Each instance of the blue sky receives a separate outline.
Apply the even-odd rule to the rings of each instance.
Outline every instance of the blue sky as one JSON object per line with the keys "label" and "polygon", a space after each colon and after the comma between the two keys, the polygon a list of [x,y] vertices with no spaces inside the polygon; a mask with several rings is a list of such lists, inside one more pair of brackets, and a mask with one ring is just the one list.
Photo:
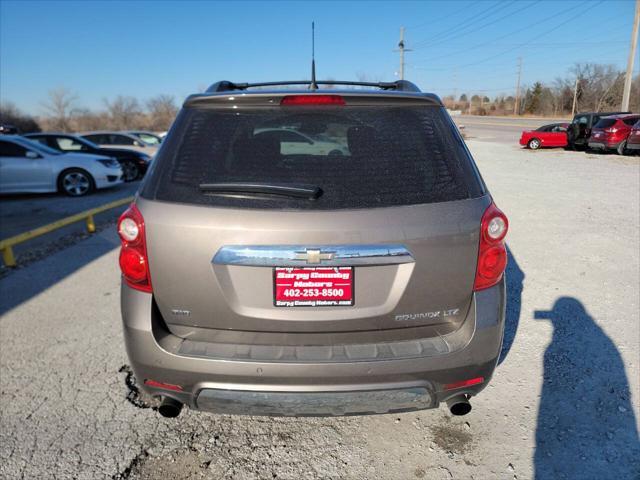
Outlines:
{"label": "blue sky", "polygon": [[24,1],[0,0],[0,101],[11,102],[31,114],[40,115],[49,90],[63,85],[78,96],[77,106],[100,109],[104,99],[123,94],[144,100],[160,93],[174,94],[178,101],[217,80],[252,81],[309,78],[310,22],[316,21],[316,59],[319,78],[356,79],[360,74],[376,80],[394,80],[399,69],[397,47],[400,26],[406,27],[405,42],[407,48],[405,77],[417,83],[421,88],[441,94],[484,93],[490,97],[515,90],[517,57],[523,57],[523,84],[539,80],[551,83],[556,77],[566,75],[572,63],[588,61],[626,67],[634,4],[632,0],[581,1],[509,0],[414,2],[296,2],[52,1]]}

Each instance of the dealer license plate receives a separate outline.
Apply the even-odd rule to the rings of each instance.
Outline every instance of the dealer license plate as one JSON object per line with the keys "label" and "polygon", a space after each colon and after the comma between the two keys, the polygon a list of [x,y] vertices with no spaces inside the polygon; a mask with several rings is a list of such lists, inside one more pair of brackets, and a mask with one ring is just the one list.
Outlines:
{"label": "dealer license plate", "polygon": [[354,294],[353,290],[354,280],[354,267],[309,267],[299,268],[277,267],[274,270],[274,306],[279,307],[295,307],[309,306],[313,307],[330,306],[354,306]]}

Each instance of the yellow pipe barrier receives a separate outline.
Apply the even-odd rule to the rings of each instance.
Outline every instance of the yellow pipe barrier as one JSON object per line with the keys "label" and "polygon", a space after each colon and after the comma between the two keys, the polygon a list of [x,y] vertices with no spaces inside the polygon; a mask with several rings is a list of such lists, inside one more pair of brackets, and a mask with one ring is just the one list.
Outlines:
{"label": "yellow pipe barrier", "polygon": [[0,240],[0,248],[5,266],[10,267],[16,267],[16,262],[12,247],[18,244],[48,233],[79,221],[86,220],[86,225],[88,233],[94,233],[96,229],[94,218],[95,215],[119,206],[131,203],[135,197],[128,197],[67,217],[44,226],[19,234],[15,236]]}

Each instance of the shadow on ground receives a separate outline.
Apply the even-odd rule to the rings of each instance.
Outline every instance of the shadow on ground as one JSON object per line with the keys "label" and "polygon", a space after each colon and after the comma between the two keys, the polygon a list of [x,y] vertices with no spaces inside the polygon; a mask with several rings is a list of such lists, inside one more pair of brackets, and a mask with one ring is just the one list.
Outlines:
{"label": "shadow on ground", "polygon": [[[115,229],[110,230],[97,234],[66,249],[57,252],[44,259],[39,261],[34,264],[18,270],[0,280],[0,316],[65,279],[66,277],[120,245]],[[87,299],[68,299],[80,305]],[[95,274],[100,275],[101,271]]]}
{"label": "shadow on ground", "polygon": [[608,478],[628,479],[640,478],[640,445],[631,400],[631,395],[623,361],[615,345],[588,313],[581,302],[571,297],[559,297],[551,311],[535,311],[535,319],[550,320],[553,327],[553,337],[544,354],[544,377],[536,433],[535,478],[539,480],[585,478],[601,479]]}
{"label": "shadow on ground", "polygon": [[523,286],[525,276],[514,256],[509,246],[507,246],[508,258],[507,268],[505,274],[507,295],[505,324],[505,328],[502,348],[498,364],[501,364],[506,358],[513,345],[517,331],[521,313],[521,309]]}

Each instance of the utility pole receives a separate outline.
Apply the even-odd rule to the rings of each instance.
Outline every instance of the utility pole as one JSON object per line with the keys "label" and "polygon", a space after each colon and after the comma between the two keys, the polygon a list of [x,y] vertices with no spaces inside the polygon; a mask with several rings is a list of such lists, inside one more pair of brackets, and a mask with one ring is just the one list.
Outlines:
{"label": "utility pole", "polygon": [[522,70],[522,58],[518,56],[518,72],[516,88],[516,95],[514,107],[514,115],[520,114],[519,113],[520,91],[521,72]]}
{"label": "utility pole", "polygon": [[457,69],[454,69],[453,74],[453,78],[454,94],[453,92],[454,100],[454,107],[457,101]]}
{"label": "utility pole", "polygon": [[638,39],[638,31],[640,19],[640,0],[636,0],[635,9],[635,13],[632,31],[629,53],[628,61],[623,92],[623,96],[621,110],[625,111],[629,110],[630,93],[631,87],[633,67],[635,58]]}
{"label": "utility pole", "polygon": [[575,114],[576,109],[577,93],[579,80],[577,76],[575,82],[573,98],[572,111],[572,118]]}
{"label": "utility pole", "polygon": [[398,46],[398,50],[395,50],[400,52],[400,65],[399,76],[401,80],[404,80],[404,69],[405,65],[404,54],[406,52],[413,51],[410,49],[405,48],[404,39],[404,27],[400,27],[400,40]]}

